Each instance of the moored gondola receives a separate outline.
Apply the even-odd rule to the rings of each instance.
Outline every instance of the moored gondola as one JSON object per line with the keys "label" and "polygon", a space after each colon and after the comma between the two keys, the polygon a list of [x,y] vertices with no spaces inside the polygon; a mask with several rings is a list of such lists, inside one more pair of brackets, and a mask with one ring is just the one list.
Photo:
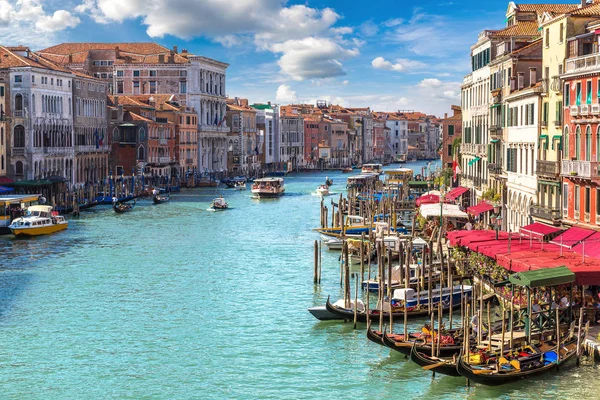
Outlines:
{"label": "moored gondola", "polygon": [[[401,335],[389,334],[384,330],[382,340],[385,346],[397,351],[405,355],[409,355],[414,344],[419,352],[423,352],[427,354],[431,354],[431,342],[426,339],[431,340],[431,336],[423,334],[409,334],[409,340],[405,341]],[[439,352],[440,357],[451,357],[454,355],[459,353],[462,347],[462,341],[458,340],[454,341],[454,335],[459,336],[457,330],[452,330],[446,335],[442,335]]]}
{"label": "moored gondola", "polygon": [[153,196],[153,203],[156,204],[160,204],[165,203],[170,201],[170,195],[158,195],[158,194]]}
{"label": "moored gondola", "polygon": [[[517,350],[513,350],[505,354],[501,357],[496,357],[488,359],[486,364],[476,365],[469,364],[461,353],[457,362],[457,372],[471,381],[477,383],[489,386],[496,386],[514,382],[524,379],[536,376],[556,370],[577,356],[577,339],[574,337],[560,344],[560,359],[558,356],[556,345],[544,350],[539,349],[532,346],[527,347],[535,349],[530,354]],[[584,332],[582,338],[586,337]]]}
{"label": "moored gondola", "polygon": [[416,343],[411,347],[410,359],[418,365],[427,370],[450,376],[460,376],[456,367],[456,356],[449,358],[443,358],[432,356],[426,352],[421,351],[417,349],[417,345]]}
{"label": "moored gondola", "polygon": [[[383,343],[383,334],[382,332],[371,329],[371,325],[370,320],[367,327],[367,338],[373,342],[382,346],[388,347]],[[403,340],[404,336],[403,334],[390,334],[398,340]],[[414,338],[418,336],[413,333],[409,333],[409,337]]]}

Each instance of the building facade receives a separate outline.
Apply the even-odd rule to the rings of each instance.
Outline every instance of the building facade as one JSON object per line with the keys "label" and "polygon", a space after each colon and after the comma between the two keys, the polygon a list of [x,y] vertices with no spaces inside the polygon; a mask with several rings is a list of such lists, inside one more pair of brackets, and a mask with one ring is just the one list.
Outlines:
{"label": "building facade", "polygon": [[462,115],[460,106],[453,105],[451,108],[454,114],[448,118],[447,113],[441,123],[442,135],[442,139],[440,151],[440,156],[443,168],[451,168],[455,156],[454,152],[456,147],[457,150],[461,147],[454,145],[460,143],[462,135]]}
{"label": "building facade", "polygon": [[7,107],[6,109],[7,104],[6,99],[8,96],[5,83],[0,80],[0,177],[6,177],[7,173],[7,145],[6,141],[7,123],[7,113],[6,115]]}

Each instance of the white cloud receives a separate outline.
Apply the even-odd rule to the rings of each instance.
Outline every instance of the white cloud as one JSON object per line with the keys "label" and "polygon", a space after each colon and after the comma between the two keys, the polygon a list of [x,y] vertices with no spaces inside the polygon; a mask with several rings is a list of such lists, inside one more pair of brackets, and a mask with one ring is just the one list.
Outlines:
{"label": "white cloud", "polygon": [[364,36],[369,37],[375,36],[378,33],[379,29],[378,27],[373,21],[369,20],[360,25],[359,28],[360,33]]}
{"label": "white cloud", "polygon": [[341,83],[344,85],[348,85],[349,83],[349,81],[347,80],[345,80]]}
{"label": "white cloud", "polygon": [[384,22],[383,25],[387,27],[394,27],[399,25],[403,23],[404,21],[404,19],[400,18],[393,18],[395,19],[391,19]]}
{"label": "white cloud", "polygon": [[331,29],[332,33],[340,35],[350,34],[353,33],[353,29],[350,27],[340,27],[338,28],[333,28]]}
{"label": "white cloud", "polygon": [[426,64],[415,60],[403,59],[397,59],[395,64],[389,61],[382,57],[376,57],[371,63],[373,68],[378,69],[400,72],[422,68],[426,66]]}
{"label": "white cloud", "polygon": [[53,32],[62,30],[66,28],[71,28],[77,26],[80,22],[80,18],[73,16],[70,12],[63,10],[56,10],[52,16],[43,16],[39,18],[36,22],[35,26],[39,30],[43,32]]}
{"label": "white cloud", "polygon": [[300,40],[291,40],[271,46],[271,51],[283,54],[278,62],[282,72],[295,80],[300,81],[310,78],[326,78],[346,75],[342,67],[341,60],[353,57],[359,54],[358,49],[345,49],[330,39],[310,37]]}
{"label": "white cloud", "polygon": [[276,94],[276,101],[279,103],[292,103],[297,101],[296,91],[293,91],[291,87],[288,85],[283,84],[278,87]]}
{"label": "white cloud", "polygon": [[439,79],[435,78],[426,78],[421,81],[418,85],[419,87],[424,88],[437,88],[441,87],[443,83]]}

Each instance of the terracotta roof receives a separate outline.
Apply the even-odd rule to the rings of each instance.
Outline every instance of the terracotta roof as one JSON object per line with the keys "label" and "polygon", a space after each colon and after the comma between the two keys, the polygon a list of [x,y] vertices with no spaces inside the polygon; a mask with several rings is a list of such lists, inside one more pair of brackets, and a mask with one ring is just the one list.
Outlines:
{"label": "terracotta roof", "polygon": [[149,122],[153,122],[152,120],[135,113],[130,111],[127,112],[132,121],[140,121]]}
{"label": "terracotta roof", "polygon": [[499,30],[493,33],[492,36],[497,37],[502,37],[525,36],[530,36],[535,37],[540,36],[540,32],[538,30],[538,23],[534,21],[523,21],[514,25],[501,30]]}
{"label": "terracotta roof", "polygon": [[575,10],[574,11],[569,13],[569,15],[574,16],[582,16],[587,17],[600,16],[600,3],[596,2],[596,3],[588,5],[588,6]]}
{"label": "terracotta roof", "polygon": [[529,56],[533,56],[542,57],[542,39],[540,38],[520,48],[515,50],[511,53],[512,55]]}
{"label": "terracotta roof", "polygon": [[114,96],[110,96],[113,104],[116,104],[126,106],[132,106],[146,108],[154,108],[154,107],[137,99],[134,98],[134,96],[120,95],[112,95]]}
{"label": "terracotta roof", "polygon": [[240,111],[251,112],[256,113],[256,110],[250,107],[246,107],[238,105],[232,104],[226,104],[227,110],[236,111]]}
{"label": "terracotta roof", "polygon": [[516,6],[520,12],[533,12],[537,14],[541,14],[545,12],[551,12],[561,14],[567,13],[568,12],[579,6],[579,4],[517,4]]}
{"label": "terracotta roof", "polygon": [[10,48],[0,46],[0,68],[27,67],[33,67],[66,72],[71,72],[71,71],[61,66],[47,60],[37,55],[36,53],[30,52],[29,57],[19,55],[14,52],[17,51],[28,51],[28,48],[20,46],[15,48],[16,50],[11,51]]}

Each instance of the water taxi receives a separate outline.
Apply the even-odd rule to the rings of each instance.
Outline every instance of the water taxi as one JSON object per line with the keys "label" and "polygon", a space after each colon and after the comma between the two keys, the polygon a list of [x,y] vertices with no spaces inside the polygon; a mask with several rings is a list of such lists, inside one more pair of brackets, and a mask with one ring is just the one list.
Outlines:
{"label": "water taxi", "polygon": [[235,182],[234,188],[237,190],[245,190],[247,189],[246,185],[246,181]]}
{"label": "water taxi", "polygon": [[9,226],[10,231],[16,236],[35,236],[49,234],[63,230],[67,228],[68,222],[61,216],[59,216],[57,212],[53,212],[51,206],[41,205],[27,207],[26,216],[15,219]]}
{"label": "water taxi", "polygon": [[228,208],[228,204],[224,199],[223,197],[217,197],[219,198],[215,198],[211,204],[211,209],[216,211],[219,210],[225,210]]}
{"label": "water taxi", "polygon": [[22,211],[33,205],[39,204],[38,203],[40,196],[39,194],[31,194],[27,195],[16,195],[0,196],[0,235],[4,235],[11,234],[9,227],[12,221],[22,215]]}
{"label": "water taxi", "polygon": [[378,174],[378,175],[383,173],[383,168],[382,164],[363,164],[362,168],[361,173],[366,174]]}
{"label": "water taxi", "polygon": [[275,177],[276,178],[270,177],[272,178],[266,178],[256,179],[253,184],[251,192],[255,196],[259,198],[273,198],[278,197],[283,195],[285,190],[284,185],[284,179]]}
{"label": "water taxi", "polygon": [[325,185],[320,185],[317,189],[316,191],[318,195],[322,196],[326,196],[330,195],[329,186]]}

